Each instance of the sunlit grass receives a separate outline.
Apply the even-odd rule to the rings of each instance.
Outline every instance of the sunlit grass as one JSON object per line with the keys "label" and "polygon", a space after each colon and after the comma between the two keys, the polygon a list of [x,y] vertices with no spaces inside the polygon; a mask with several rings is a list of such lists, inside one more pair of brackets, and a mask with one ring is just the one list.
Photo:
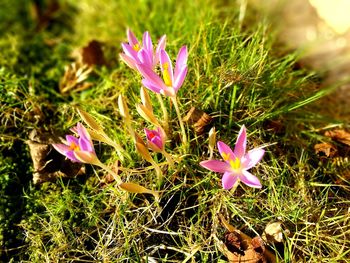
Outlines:
{"label": "sunlit grass", "polygon": [[[218,214],[222,214],[233,225],[251,236],[261,235],[267,223],[280,220],[290,232],[284,243],[273,250],[282,262],[345,262],[349,256],[349,201],[345,199],[349,189],[333,182],[332,175],[337,174],[340,168],[334,165],[319,162],[312,146],[324,138],[314,130],[339,122],[323,118],[308,105],[329,91],[317,89],[318,80],[314,75],[295,68],[296,55],[277,57],[272,52],[274,39],[266,21],[240,25],[238,3],[214,4],[210,1],[92,1],[81,1],[61,1],[61,9],[56,13],[55,20],[43,30],[35,31],[35,21],[29,14],[30,4],[18,5],[18,21],[1,37],[0,46],[5,48],[0,57],[6,62],[0,67],[1,121],[1,209],[0,231],[1,257],[5,260],[28,262],[48,262],[80,260],[84,262],[147,262],[147,257],[163,262],[216,262],[225,259],[218,248],[217,238],[223,240],[224,229],[219,222]],[[178,95],[182,116],[193,106],[211,114],[218,138],[233,147],[241,124],[248,126],[248,150],[266,143],[266,153],[261,163],[251,171],[261,179],[263,187],[260,191],[241,185],[233,192],[221,189],[221,175],[209,172],[198,165],[200,161],[208,159],[208,132],[198,136],[188,125],[190,147],[183,152],[175,109],[170,100],[164,100],[168,109],[172,135],[165,148],[179,161],[174,168],[169,168],[161,155],[156,156],[165,175],[160,202],[155,202],[152,196],[128,194],[116,191],[112,185],[102,185],[99,181],[105,174],[100,168],[87,166],[86,176],[70,179],[64,178],[35,187],[31,183],[32,166],[28,148],[24,142],[33,129],[63,134],[81,120],[74,107],[78,105],[91,114],[104,128],[108,135],[125,148],[132,158],[122,161],[121,166],[131,169],[119,175],[126,181],[134,181],[150,188],[156,188],[156,176],[151,166],[138,155],[120,115],[116,99],[120,93],[126,98],[133,118],[133,126],[140,134],[147,123],[138,115],[135,106],[139,102],[140,76],[118,60],[121,42],[126,40],[125,30],[129,26],[139,37],[147,29],[155,40],[166,33],[170,56],[174,57],[178,49],[185,44],[189,46],[189,73]],[[64,96],[58,92],[58,83],[64,72],[64,67],[73,61],[71,53],[94,39],[103,42],[106,60],[111,62],[109,67],[96,67],[89,79],[93,84],[89,89]],[[101,161],[112,167],[119,158],[113,148],[102,144],[96,144],[95,148]],[[150,93],[156,116],[162,119],[162,111],[155,95]],[[272,125],[270,121],[276,121],[281,129]],[[20,12],[27,14],[21,21]],[[24,25],[32,29],[27,33]]]}

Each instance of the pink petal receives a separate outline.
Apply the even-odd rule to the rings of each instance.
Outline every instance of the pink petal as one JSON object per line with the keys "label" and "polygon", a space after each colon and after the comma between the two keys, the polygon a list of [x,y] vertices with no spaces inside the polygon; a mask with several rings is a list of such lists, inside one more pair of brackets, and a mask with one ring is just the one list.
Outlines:
{"label": "pink petal", "polygon": [[76,158],[74,152],[75,151],[69,151],[67,152],[66,152],[65,156],[69,159],[74,162],[82,162]]}
{"label": "pink petal", "polygon": [[234,160],[236,157],[230,147],[223,142],[222,141],[218,141],[217,145],[218,147],[218,149],[222,157],[225,161],[230,160]]}
{"label": "pink petal", "polygon": [[161,50],[160,53],[160,64],[162,72],[164,71],[164,64],[167,63],[168,67],[167,71],[170,77],[172,85],[173,83],[174,85],[174,81],[173,70],[172,63],[169,56],[165,50]]}
{"label": "pink petal", "polygon": [[173,86],[175,90],[176,93],[182,85],[184,81],[187,74],[187,67],[184,67],[180,72],[177,77],[176,79],[175,77],[175,82]]}
{"label": "pink petal", "polygon": [[73,143],[76,145],[80,144],[79,143],[78,137],[77,139],[75,136],[70,135],[66,135],[66,137],[67,145],[71,145]]}
{"label": "pink petal", "polygon": [[123,61],[131,68],[135,70],[137,70],[136,63],[136,61],[132,58],[128,56],[125,54],[119,54],[120,57],[122,61]]}
{"label": "pink petal", "polygon": [[139,52],[137,52],[129,45],[125,43],[122,43],[122,48],[125,54],[130,57],[134,59],[136,61],[134,62],[139,62],[138,55],[137,57],[138,53]]}
{"label": "pink petal", "polygon": [[233,174],[234,173],[226,172],[225,172],[222,178],[222,185],[224,189],[228,190],[232,188],[237,181],[238,180],[238,176]]}
{"label": "pink petal", "polygon": [[163,142],[165,142],[166,138],[166,136],[165,132],[161,127],[157,127],[157,130]]}
{"label": "pink petal", "polygon": [[207,160],[205,161],[200,162],[200,163],[201,166],[207,169],[215,172],[224,173],[230,170],[230,166],[228,163],[216,160]]}
{"label": "pink petal", "polygon": [[241,174],[240,179],[241,181],[248,186],[255,188],[261,188],[262,186],[258,178],[247,171],[242,170],[242,176]]}
{"label": "pink petal", "polygon": [[66,155],[66,154],[70,149],[70,147],[64,144],[52,144],[52,145],[56,151],[57,150],[60,154],[65,155]]}
{"label": "pink petal", "polygon": [[239,158],[240,159],[245,155],[246,147],[246,129],[244,125],[243,125],[240,130],[235,146],[234,151],[235,156]]}
{"label": "pink petal", "polygon": [[159,39],[155,54],[154,63],[154,67],[156,66],[160,59],[160,52],[161,50],[165,50],[166,44],[166,35],[164,35]]}
{"label": "pink petal", "polygon": [[265,152],[265,150],[261,149],[253,149],[247,152],[247,153],[242,160],[242,166],[247,170],[255,166],[262,158]]}
{"label": "pink petal", "polygon": [[153,68],[153,64],[152,53],[150,55],[149,52],[145,49],[141,49],[138,54],[139,61],[145,66],[151,69]]}
{"label": "pink petal", "polygon": [[76,125],[77,129],[78,135],[83,138],[83,139],[91,142],[92,143],[90,135],[86,129],[81,123],[77,123],[77,127]]}
{"label": "pink petal", "polygon": [[153,82],[146,80],[148,79],[143,79],[142,82],[143,85],[148,89],[154,92],[159,93],[163,90],[162,89],[154,84]]}
{"label": "pink petal", "polygon": [[164,89],[162,89],[160,93],[163,95],[170,97],[174,97],[176,94],[175,89],[172,87],[167,87]]}
{"label": "pink petal", "polygon": [[94,148],[91,141],[87,140],[82,137],[80,138],[79,139],[79,146],[81,151],[94,152]]}
{"label": "pink petal", "polygon": [[144,48],[145,48],[148,54],[152,56],[149,58],[153,60],[153,46],[151,38],[148,31],[146,31],[145,33],[144,31],[143,38],[143,43],[142,43]]}
{"label": "pink petal", "polygon": [[133,46],[137,44],[139,44],[139,42],[133,32],[129,29],[127,29],[127,37],[130,45]]}
{"label": "pink petal", "polygon": [[167,87],[161,78],[150,68],[145,65],[139,64],[138,63],[137,67],[140,72],[143,76],[143,77],[149,81],[153,82],[154,86],[156,86],[160,88],[160,89],[164,89]]}
{"label": "pink petal", "polygon": [[174,78],[176,79],[178,75],[183,68],[183,67],[187,66],[187,59],[188,57],[187,46],[183,46],[179,51],[178,55],[177,56],[175,69],[174,74]]}

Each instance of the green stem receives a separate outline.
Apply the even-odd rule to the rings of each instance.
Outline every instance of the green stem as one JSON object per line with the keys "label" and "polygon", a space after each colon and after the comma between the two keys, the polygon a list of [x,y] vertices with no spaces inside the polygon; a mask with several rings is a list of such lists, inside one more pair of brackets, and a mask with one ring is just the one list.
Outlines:
{"label": "green stem", "polygon": [[183,121],[182,120],[180,112],[178,105],[176,96],[172,97],[171,98],[171,99],[174,105],[177,115],[181,129],[182,135],[182,140],[185,145],[187,145],[187,137],[186,132]]}
{"label": "green stem", "polygon": [[150,160],[149,160],[152,165],[154,168],[156,172],[158,184],[158,186],[161,186],[163,178],[163,175],[161,170],[157,163],[152,159]]}
{"label": "green stem", "polygon": [[107,166],[104,164],[100,162],[101,163],[95,164],[97,165],[101,168],[108,172],[108,173],[112,174],[114,178],[117,183],[117,184],[121,184],[122,182],[121,178],[113,171]]}
{"label": "green stem", "polygon": [[157,93],[156,95],[158,100],[159,100],[160,105],[163,112],[163,126],[166,134],[169,134],[169,118],[168,113],[163,100],[161,94]]}
{"label": "green stem", "polygon": [[174,167],[174,162],[172,156],[169,154],[164,150],[162,152],[163,156],[164,155],[168,162],[170,167]]}

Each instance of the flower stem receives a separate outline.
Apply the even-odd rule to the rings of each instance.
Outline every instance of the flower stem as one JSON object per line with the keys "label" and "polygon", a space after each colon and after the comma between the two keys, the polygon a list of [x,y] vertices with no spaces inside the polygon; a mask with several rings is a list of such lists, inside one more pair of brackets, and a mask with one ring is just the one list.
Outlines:
{"label": "flower stem", "polygon": [[169,154],[164,150],[162,152],[163,156],[164,155],[168,162],[170,167],[174,167],[174,162],[172,156]]}
{"label": "flower stem", "polygon": [[112,175],[117,183],[117,184],[121,184],[122,182],[121,178],[113,171],[107,166],[104,164],[100,162],[99,164],[95,164],[98,166],[108,172],[108,173],[112,174]]}
{"label": "flower stem", "polygon": [[160,105],[163,112],[163,126],[166,134],[169,134],[169,118],[168,113],[163,100],[161,94],[157,93],[156,95],[158,100],[159,100]]}
{"label": "flower stem", "polygon": [[152,159],[148,161],[150,161],[150,162],[154,168],[156,172],[157,178],[158,186],[161,186],[163,178],[163,174],[158,164]]}
{"label": "flower stem", "polygon": [[186,132],[183,121],[182,120],[180,112],[178,105],[176,96],[172,96],[174,97],[171,97],[171,99],[174,105],[177,115],[181,129],[182,135],[182,140],[185,145],[187,145],[187,137]]}

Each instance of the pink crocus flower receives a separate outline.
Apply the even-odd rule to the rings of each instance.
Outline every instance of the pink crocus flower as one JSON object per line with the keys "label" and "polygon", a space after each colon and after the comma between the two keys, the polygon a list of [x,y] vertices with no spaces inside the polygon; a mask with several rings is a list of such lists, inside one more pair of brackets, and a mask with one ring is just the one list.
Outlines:
{"label": "pink crocus flower", "polygon": [[[149,67],[145,63],[137,65],[140,72],[144,78],[142,82],[145,87],[157,93],[160,93],[166,96],[174,97],[182,85],[186,76],[187,72],[187,61],[188,55],[187,46],[183,46],[179,51],[176,61],[175,68],[174,70],[169,56],[165,50],[160,50],[160,62],[162,75],[163,79],[160,77]],[[147,55],[146,51],[140,50],[140,57],[142,60],[146,60]]]}
{"label": "pink crocus flower", "polygon": [[255,148],[247,152],[246,151],[246,129],[244,125],[243,125],[238,135],[234,150],[232,152],[231,148],[221,141],[217,142],[218,149],[224,161],[212,160],[202,161],[200,165],[209,170],[216,172],[223,173],[222,181],[222,185],[224,189],[231,189],[237,181],[241,181],[245,184],[251,187],[257,188],[261,188],[262,186],[258,178],[246,170],[248,170],[256,165],[262,158],[264,154],[264,150],[260,148]]}
{"label": "pink crocus flower", "polygon": [[80,123],[78,123],[77,126],[71,129],[80,137],[78,138],[71,135],[66,135],[66,141],[62,144],[52,144],[55,149],[60,153],[68,158],[74,162],[94,163],[98,160],[96,155],[92,141],[90,136],[85,127]]}
{"label": "pink crocus flower", "polygon": [[149,148],[150,148],[155,152],[164,152],[165,136],[165,134],[161,127],[157,127],[157,130],[150,130],[146,128],[144,129],[146,136],[147,140],[147,144]]}
{"label": "pink crocus flower", "polygon": [[[155,68],[159,61],[160,53],[161,50],[165,49],[166,45],[166,36],[164,35],[159,39],[157,47],[154,52],[152,41],[149,32],[144,32],[143,36],[142,43],[140,43],[134,34],[129,28],[127,31],[128,43],[122,43],[122,46],[124,53],[120,54],[121,59],[130,67],[138,71],[137,64],[144,64],[151,69]],[[141,58],[140,55],[141,49],[144,53]]]}

